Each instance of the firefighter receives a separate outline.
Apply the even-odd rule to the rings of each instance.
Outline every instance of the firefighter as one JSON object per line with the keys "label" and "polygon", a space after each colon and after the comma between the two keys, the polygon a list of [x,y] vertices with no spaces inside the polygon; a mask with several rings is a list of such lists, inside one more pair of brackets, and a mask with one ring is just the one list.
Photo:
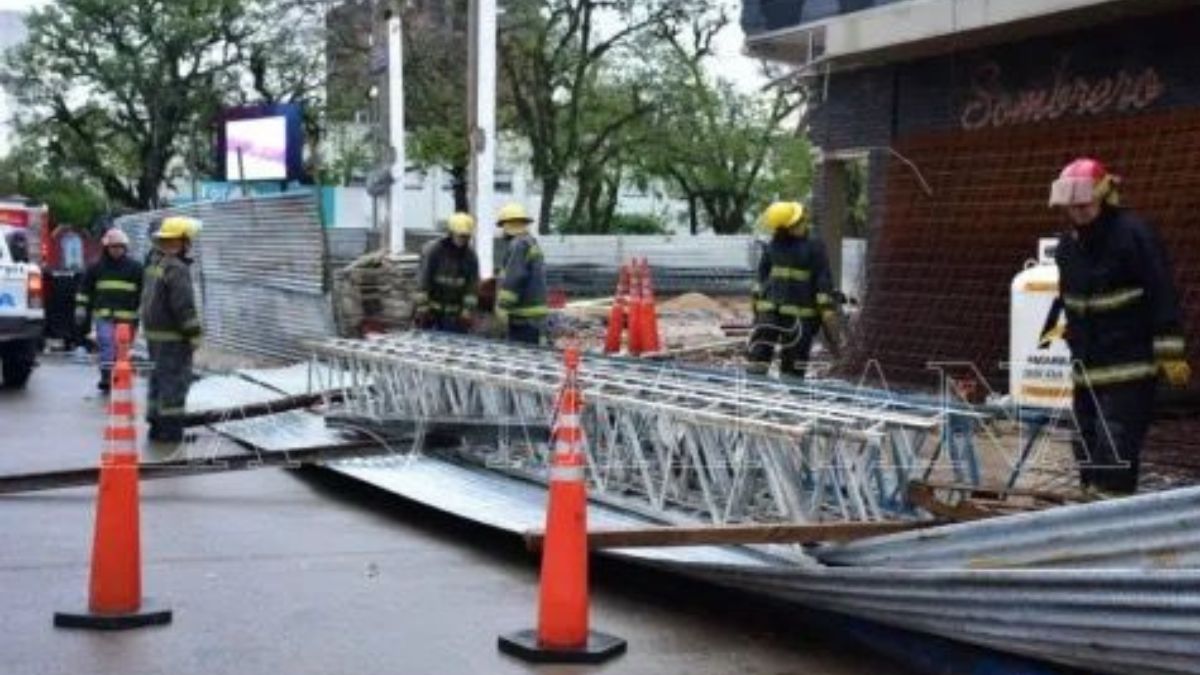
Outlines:
{"label": "firefighter", "polygon": [[418,291],[415,296],[417,327],[464,334],[470,330],[478,304],[478,287],[479,273],[478,258],[470,245],[475,226],[474,220],[468,213],[456,212],[447,219],[448,234],[426,245],[422,252]]}
{"label": "firefighter", "polygon": [[182,419],[188,391],[192,380],[192,361],[202,333],[191,277],[189,251],[192,239],[198,234],[199,222],[181,217],[166,217],[154,235],[155,250],[146,269],[140,312],[153,369],[150,377],[147,410],[150,440],[177,443],[184,440]]}
{"label": "firefighter", "polygon": [[[769,371],[776,345],[780,345],[780,374],[803,379],[814,337],[823,325],[827,331],[827,338],[837,336],[837,318],[833,303],[831,274],[824,243],[810,234],[807,210],[800,202],[780,202],[772,203],[761,216],[760,224],[772,237],[762,252],[752,293],[755,320],[748,347],[748,372],[761,375]],[[836,339],[826,339],[831,350],[836,349]]]}
{"label": "firefighter", "polygon": [[498,214],[497,222],[507,243],[502,266],[498,280],[497,306],[496,315],[509,340],[536,345],[542,342],[547,317],[549,312],[547,304],[547,289],[542,250],[529,232],[529,226],[533,222],[520,204],[512,203],[503,207]]}
{"label": "firefighter", "polygon": [[129,238],[121,229],[111,228],[101,238],[103,252],[99,260],[86,271],[76,298],[75,319],[82,335],[87,335],[89,317],[94,320],[97,341],[99,349],[100,377],[97,388],[106,393],[111,389],[111,370],[117,356],[116,327],[122,323],[130,324],[136,330],[143,277],[143,266],[128,255]]}
{"label": "firefighter", "polygon": [[1080,158],[1067,165],[1052,184],[1049,205],[1063,208],[1072,227],[1060,236],[1055,258],[1060,272],[1060,298],[1067,316],[1066,339],[1072,354],[1074,382],[1073,406],[1079,433],[1072,445],[1084,488],[1112,494],[1131,494],[1136,491],[1142,442],[1152,421],[1157,377],[1161,374],[1171,386],[1185,387],[1190,379],[1178,300],[1168,260],[1156,232],[1137,213],[1119,206],[1117,179],[1096,159]]}

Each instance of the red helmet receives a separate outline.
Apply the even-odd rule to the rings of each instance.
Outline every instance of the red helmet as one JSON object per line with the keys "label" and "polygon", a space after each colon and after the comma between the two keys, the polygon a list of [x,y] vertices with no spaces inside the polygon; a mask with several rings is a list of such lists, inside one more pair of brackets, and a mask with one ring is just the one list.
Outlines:
{"label": "red helmet", "polygon": [[119,246],[128,247],[130,244],[130,240],[124,231],[114,227],[105,232],[101,240],[101,245],[105,247],[114,246]]}
{"label": "red helmet", "polygon": [[1049,204],[1053,206],[1068,206],[1089,204],[1097,200],[1116,206],[1117,200],[1115,185],[1119,179],[1108,171],[1106,167],[1098,160],[1084,157],[1074,160],[1063,169],[1058,178],[1052,183]]}

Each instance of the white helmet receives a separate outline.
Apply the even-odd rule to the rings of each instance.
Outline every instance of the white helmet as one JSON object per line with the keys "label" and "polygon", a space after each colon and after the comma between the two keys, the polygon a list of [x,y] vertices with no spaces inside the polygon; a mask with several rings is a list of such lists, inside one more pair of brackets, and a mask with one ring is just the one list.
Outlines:
{"label": "white helmet", "polygon": [[129,247],[130,241],[126,233],[119,229],[114,227],[105,232],[101,240],[101,243],[103,247],[117,246]]}

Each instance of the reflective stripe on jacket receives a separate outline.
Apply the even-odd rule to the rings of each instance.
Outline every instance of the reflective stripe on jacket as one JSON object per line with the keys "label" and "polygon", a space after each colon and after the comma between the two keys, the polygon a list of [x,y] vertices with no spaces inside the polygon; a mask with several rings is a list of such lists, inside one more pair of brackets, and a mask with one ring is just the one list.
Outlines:
{"label": "reflective stripe on jacket", "polygon": [[129,321],[137,321],[143,281],[143,266],[127,254],[116,261],[105,252],[96,263],[88,268],[76,296],[76,305],[89,309],[96,318]]}
{"label": "reflective stripe on jacket", "polygon": [[150,263],[146,268],[140,313],[147,340],[164,342],[183,341],[196,342],[202,333],[202,329],[188,263],[174,255],[157,254],[150,257]]}
{"label": "reflective stripe on jacket", "polygon": [[822,312],[832,309],[832,278],[823,241],[808,235],[797,236],[781,231],[762,250],[753,291],[754,309],[756,313],[768,316],[772,314],[803,319],[817,319]]}
{"label": "reflective stripe on jacket", "polygon": [[1154,230],[1140,217],[1130,210],[1105,207],[1096,223],[1061,235],[1056,252],[1056,260],[1060,273],[1060,293],[1067,316],[1066,338],[1076,365],[1076,383],[1095,386],[1127,382],[1156,377],[1158,360],[1184,358],[1185,347],[1178,299],[1165,251]]}
{"label": "reflective stripe on jacket", "polygon": [[535,239],[530,234],[522,234],[509,240],[498,282],[497,304],[500,311],[507,313],[511,320],[539,321],[548,315],[547,292],[543,254]]}
{"label": "reflective stripe on jacket", "polygon": [[478,304],[478,290],[479,274],[478,259],[471,246],[457,247],[449,235],[426,244],[422,251],[420,270],[418,276],[418,290],[414,299],[418,307],[428,309],[438,314],[453,315],[474,311]]}

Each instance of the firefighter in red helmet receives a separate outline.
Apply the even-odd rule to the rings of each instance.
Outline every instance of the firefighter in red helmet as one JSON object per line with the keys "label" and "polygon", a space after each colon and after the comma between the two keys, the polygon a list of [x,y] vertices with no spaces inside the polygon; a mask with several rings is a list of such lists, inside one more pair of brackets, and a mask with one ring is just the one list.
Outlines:
{"label": "firefighter in red helmet", "polygon": [[1049,204],[1063,209],[1072,227],[1061,235],[1055,256],[1060,273],[1059,295],[1067,316],[1066,338],[1072,354],[1075,387],[1073,405],[1079,432],[1073,447],[1084,488],[1121,495],[1136,492],[1142,442],[1152,421],[1156,384],[1160,376],[1174,387],[1185,387],[1190,379],[1179,303],[1166,253],[1154,229],[1138,214],[1120,206],[1116,178],[1096,159],[1082,158],[1069,163],[1052,184]]}

